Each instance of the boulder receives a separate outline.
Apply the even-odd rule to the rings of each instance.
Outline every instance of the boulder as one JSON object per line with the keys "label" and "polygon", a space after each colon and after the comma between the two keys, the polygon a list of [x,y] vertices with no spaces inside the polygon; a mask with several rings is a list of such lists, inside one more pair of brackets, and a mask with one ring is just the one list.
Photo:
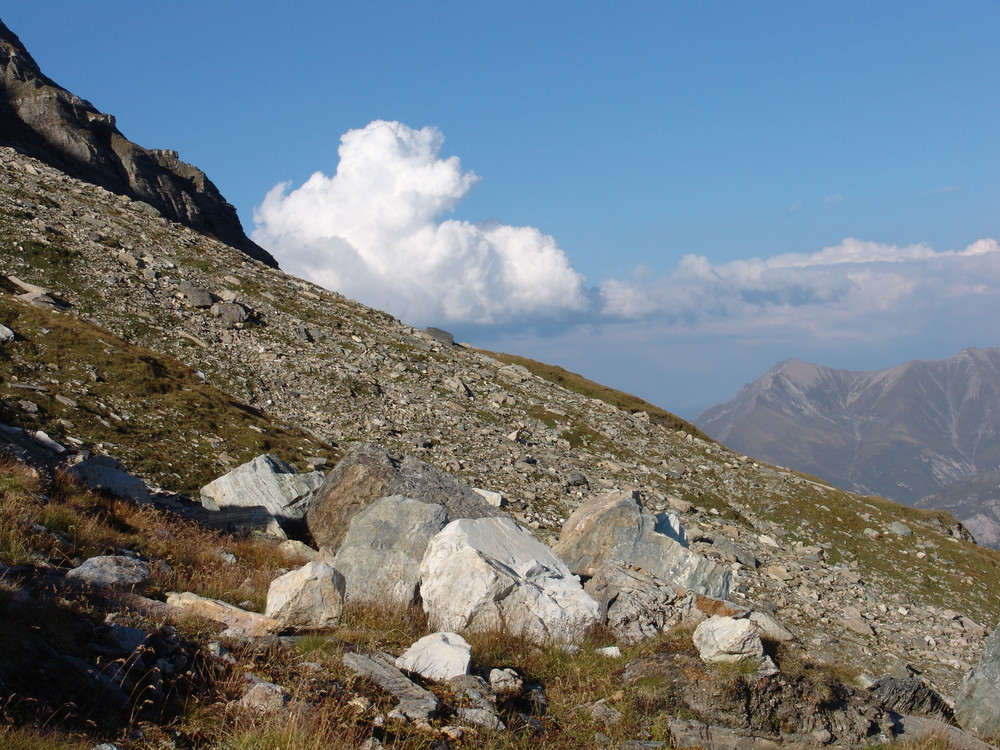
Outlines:
{"label": "boulder", "polygon": [[210,313],[228,327],[233,327],[246,322],[249,318],[248,311],[241,304],[230,302],[218,302],[211,305]]}
{"label": "boulder", "polygon": [[795,636],[780,622],[772,616],[764,612],[754,611],[749,614],[748,619],[755,624],[762,638],[772,641],[782,643],[793,641]]}
{"label": "boulder", "polygon": [[268,682],[258,682],[251,687],[240,700],[241,705],[256,712],[269,714],[284,711],[291,698],[283,686]]}
{"label": "boulder", "polygon": [[263,454],[237,467],[201,488],[201,501],[206,510],[217,511],[224,508],[261,506],[278,519],[297,520],[303,517],[312,494],[323,482],[322,472],[298,473],[293,467],[274,455]]}
{"label": "boulder", "polygon": [[456,633],[438,632],[423,637],[410,646],[405,653],[396,660],[396,667],[401,670],[418,674],[426,679],[438,682],[444,682],[458,676],[469,674],[471,659],[471,647],[465,639]]}
{"label": "boulder", "polygon": [[420,565],[429,542],[448,522],[447,510],[441,504],[427,503],[397,495],[377,500],[351,519],[348,532],[334,559],[334,565],[345,577],[347,599],[351,601],[369,601],[398,606],[408,606],[416,601],[420,578]]}
{"label": "boulder", "polygon": [[279,623],[270,617],[242,609],[226,602],[199,596],[190,592],[169,592],[167,596],[167,604],[185,614],[201,617],[221,623],[227,627],[239,630],[251,637],[263,636],[278,628]]}
{"label": "boulder", "polygon": [[578,580],[552,551],[509,518],[486,518],[453,520],[430,543],[421,565],[421,595],[432,628],[440,630],[495,630],[520,634],[538,643],[571,641],[580,638],[588,628],[599,621],[599,604],[581,588]]}
{"label": "boulder", "polygon": [[955,700],[954,715],[957,722],[965,730],[984,737],[993,737],[1000,736],[1000,623],[988,638],[978,663],[963,681]]}
{"label": "boulder", "polygon": [[330,627],[338,621],[342,612],[345,598],[345,578],[329,563],[312,561],[298,569],[285,574],[271,582],[268,592],[265,615],[275,620],[282,626],[311,627]]}
{"label": "boulder", "polygon": [[65,575],[67,580],[82,582],[97,588],[126,587],[130,589],[145,583],[150,578],[150,569],[147,563],[131,557],[110,555],[93,557],[86,560],[79,566],[70,571]]}
{"label": "boulder", "polygon": [[615,562],[627,567],[639,568],[654,577],[673,585],[683,587],[714,598],[725,599],[729,594],[733,578],[727,568],[689,550],[683,532],[676,518],[663,514],[655,515],[641,508],[637,492],[612,492],[586,500],[568,517],[554,550],[575,574],[593,577],[607,562]]}
{"label": "boulder", "polygon": [[362,510],[376,500],[393,495],[399,495],[424,502],[444,505],[450,519],[495,517],[504,516],[503,512],[491,506],[467,485],[449,474],[414,457],[393,455],[372,444],[355,444],[341,459],[315,493],[306,516],[309,531],[317,546],[334,551],[338,550],[348,530],[351,520]]}
{"label": "boulder", "polygon": [[753,622],[748,619],[737,619],[732,617],[715,615],[699,624],[694,633],[693,640],[702,660],[709,663],[732,662],[751,660],[759,665],[758,675],[774,674],[777,670],[770,658],[765,656],[759,631]]}
{"label": "boulder", "polygon": [[66,473],[79,479],[89,488],[105,490],[124,499],[129,499],[141,504],[151,503],[151,497],[148,489],[143,481],[125,471],[117,460],[110,456],[92,456],[70,467]]}
{"label": "boulder", "polygon": [[635,568],[627,568],[616,562],[608,562],[585,585],[585,590],[599,602],[604,621],[619,642],[633,644],[680,623],[680,612],[672,606],[680,598],[680,592],[669,584]]}

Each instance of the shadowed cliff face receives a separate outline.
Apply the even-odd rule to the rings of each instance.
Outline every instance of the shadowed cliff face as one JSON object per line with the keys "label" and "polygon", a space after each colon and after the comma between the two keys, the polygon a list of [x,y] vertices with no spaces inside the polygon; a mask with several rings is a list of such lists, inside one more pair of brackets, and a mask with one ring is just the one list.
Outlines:
{"label": "shadowed cliff face", "polygon": [[275,258],[245,235],[235,210],[202,171],[181,161],[175,151],[145,149],[131,142],[118,131],[113,115],[101,113],[89,102],[62,88],[45,76],[15,34],[0,21],[0,144],[13,146],[75,177],[152,205],[166,218],[211,235],[269,266],[278,267]]}

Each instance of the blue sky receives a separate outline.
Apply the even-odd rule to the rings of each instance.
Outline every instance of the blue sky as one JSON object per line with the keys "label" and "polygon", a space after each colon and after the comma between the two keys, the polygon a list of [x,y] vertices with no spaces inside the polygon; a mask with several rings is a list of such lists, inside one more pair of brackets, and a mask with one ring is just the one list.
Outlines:
{"label": "blue sky", "polygon": [[[33,0],[1,14],[50,77],[118,118],[119,129],[142,146],[177,149],[183,159],[204,169],[284,267],[386,308],[410,323],[448,327],[466,340],[556,362],[691,417],[789,356],[854,369],[877,369],[909,359],[946,357],[965,347],[1000,345],[1000,253],[976,241],[997,239],[1000,202],[1000,50],[995,42],[1000,6],[994,2],[698,2],[313,3],[205,2],[84,4]],[[352,175],[336,175],[342,136],[352,149]],[[374,205],[400,221],[388,231],[381,216],[358,216]],[[256,218],[254,214],[278,183],[289,183]],[[413,266],[406,283],[383,272]],[[301,187],[317,171],[326,180]]]}

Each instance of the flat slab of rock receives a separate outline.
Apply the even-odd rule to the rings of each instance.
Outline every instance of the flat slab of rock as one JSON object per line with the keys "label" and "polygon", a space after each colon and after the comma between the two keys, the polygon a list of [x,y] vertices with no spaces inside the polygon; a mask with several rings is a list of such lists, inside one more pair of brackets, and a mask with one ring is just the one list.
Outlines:
{"label": "flat slab of rock", "polygon": [[143,481],[125,471],[117,460],[109,456],[93,456],[70,467],[68,473],[84,482],[90,489],[103,489],[124,499],[129,499],[141,504],[147,504],[151,502],[151,497],[148,489]]}
{"label": "flat slab of rock", "polygon": [[427,635],[417,641],[401,656],[396,661],[396,667],[402,670],[418,674],[427,679],[437,682],[444,682],[459,676],[469,674],[471,659],[471,647],[466,640],[456,633],[440,632]]}
{"label": "flat slab of rock", "polygon": [[331,564],[312,560],[300,568],[285,574],[272,581],[268,591],[265,615],[284,626],[323,628],[332,626],[339,621],[345,603],[345,583],[343,575]]}
{"label": "flat slab of rock", "polygon": [[435,717],[439,707],[439,702],[435,695],[416,684],[408,678],[386,658],[375,658],[362,654],[349,652],[343,655],[343,664],[358,675],[368,679],[400,700],[397,710],[412,720],[425,720]]}
{"label": "flat slab of rock", "polygon": [[496,517],[506,514],[491,506],[470,487],[453,476],[412,456],[396,456],[372,444],[357,444],[351,448],[329,474],[312,499],[306,517],[310,534],[319,547],[335,551],[339,549],[354,516],[373,502],[387,496],[398,495],[425,502],[444,505],[450,519]]}
{"label": "flat slab of rock", "polygon": [[355,516],[350,522],[349,530],[334,559],[334,566],[343,574],[346,584],[346,596],[349,601],[368,601],[404,607],[416,602],[420,580],[420,565],[430,540],[443,529],[449,519],[444,505],[424,502],[394,494],[374,502]]}
{"label": "flat slab of rock", "polygon": [[277,518],[297,520],[303,517],[312,494],[323,482],[324,476],[321,472],[298,473],[293,467],[274,455],[262,454],[204,486],[201,490],[201,500],[204,507],[213,512],[224,508],[261,506]]}
{"label": "flat slab of rock", "polygon": [[517,633],[539,643],[572,641],[580,638],[588,628],[599,621],[599,604],[584,591],[578,579],[550,549],[508,518],[454,520],[431,540],[421,566],[421,595],[431,626],[439,631],[494,630]]}
{"label": "flat slab of rock", "polygon": [[641,569],[659,579],[717,599],[727,599],[732,585],[732,576],[727,568],[689,550],[678,522],[665,514],[655,515],[642,508],[635,492],[612,492],[586,500],[568,517],[554,549],[574,573],[584,576],[594,576],[605,563],[612,562]]}
{"label": "flat slab of rock", "polygon": [[201,617],[221,623],[229,627],[241,630],[248,636],[257,637],[265,635],[279,628],[279,622],[269,617],[242,609],[226,602],[199,596],[190,592],[170,592],[167,597],[167,604],[179,609],[187,614]]}
{"label": "flat slab of rock", "polygon": [[66,579],[85,583],[96,588],[104,588],[117,587],[132,588],[143,585],[149,578],[151,573],[148,563],[126,556],[97,556],[86,560],[79,566],[66,574]]}
{"label": "flat slab of rock", "polygon": [[[941,721],[926,717],[911,715],[902,715],[897,718],[895,727],[896,733],[896,738],[905,742],[943,742],[942,746],[952,750],[998,750],[995,745],[982,741],[968,732]],[[931,743],[930,747],[936,746]]]}

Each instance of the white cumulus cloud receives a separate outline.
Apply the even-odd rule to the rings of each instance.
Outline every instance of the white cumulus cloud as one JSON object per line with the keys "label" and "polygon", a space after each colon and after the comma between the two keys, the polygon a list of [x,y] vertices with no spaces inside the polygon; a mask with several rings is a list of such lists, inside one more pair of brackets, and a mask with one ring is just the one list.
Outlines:
{"label": "white cumulus cloud", "polygon": [[255,212],[254,240],[272,252],[284,270],[415,323],[455,322],[493,324],[581,311],[587,306],[582,276],[576,272],[555,239],[532,227],[514,227],[493,222],[480,224],[442,218],[457,206],[479,179],[473,172],[463,172],[458,157],[440,157],[444,136],[435,128],[413,129],[399,122],[376,121],[342,136],[336,173],[331,178],[317,171],[298,189],[285,182],[275,186]]}

